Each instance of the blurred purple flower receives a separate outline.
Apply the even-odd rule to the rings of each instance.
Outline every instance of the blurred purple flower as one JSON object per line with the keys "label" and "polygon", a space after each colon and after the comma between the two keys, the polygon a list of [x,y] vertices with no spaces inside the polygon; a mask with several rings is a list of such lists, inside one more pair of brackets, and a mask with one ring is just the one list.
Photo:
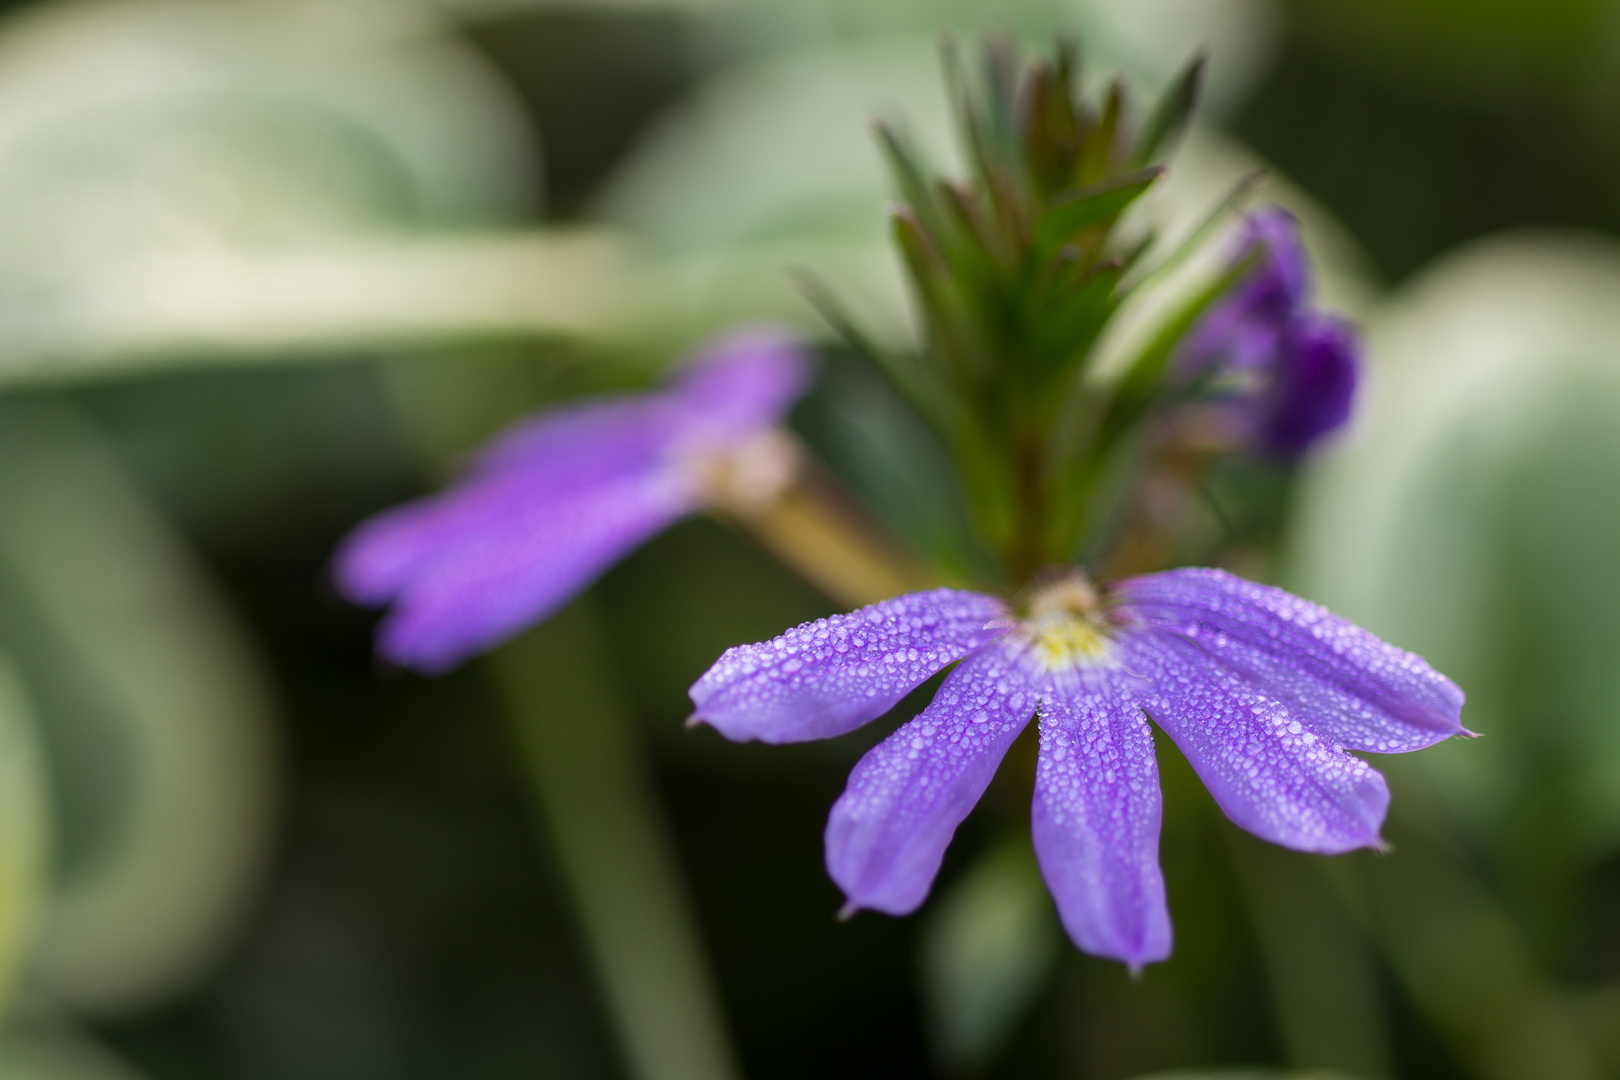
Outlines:
{"label": "blurred purple flower", "polygon": [[442,672],[550,614],[630,550],[677,520],[709,505],[752,477],[767,486],[779,482],[783,447],[772,429],[806,387],[809,366],[801,348],[784,334],[753,330],[717,342],[660,392],[613,397],[559,409],[518,424],[479,453],[467,475],[449,491],[382,513],[359,527],[341,545],[333,564],[337,587],[351,602],[392,607],[378,629],[377,650],[390,660],[427,672]]}
{"label": "blurred purple flower", "polygon": [[1299,457],[1318,439],[1344,424],[1350,417],[1359,370],[1359,344],[1349,325],[1309,307],[1310,269],[1295,219],[1286,211],[1272,205],[1249,215],[1240,258],[1255,258],[1255,264],[1233,290],[1192,328],[1182,348],[1183,377],[1208,381],[1226,407],[1238,439],[1269,455],[1287,458]]}
{"label": "blurred purple flower", "polygon": [[848,898],[847,908],[907,914],[923,903],[956,828],[980,799],[1008,748],[1036,713],[1041,719],[1032,831],[1039,862],[1068,934],[1081,949],[1138,967],[1170,955],[1171,929],[1158,857],[1161,799],[1148,716],[1176,742],[1232,822],[1267,840],[1302,851],[1332,853],[1377,846],[1389,796],[1382,775],[1346,751],[1407,752],[1461,733],[1462,692],[1422,660],[1291,594],[1211,569],[1184,569],[1127,579],[1101,597],[1078,571],[1046,581],[1020,616],[994,596],[945,589],[909,594],[794,629],[771,641],[732,648],[691,688],[695,717],[731,739],[781,743],[837,736],[881,716],[930,675],[956,663],[931,704],[861,759],[832,811],[825,833],[827,869]]}

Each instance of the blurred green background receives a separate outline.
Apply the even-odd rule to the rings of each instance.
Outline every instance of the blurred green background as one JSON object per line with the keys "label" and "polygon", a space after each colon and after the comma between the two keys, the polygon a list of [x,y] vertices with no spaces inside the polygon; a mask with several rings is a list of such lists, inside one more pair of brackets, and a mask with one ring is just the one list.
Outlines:
{"label": "blurred green background", "polygon": [[[46,0],[8,4],[0,18],[0,978],[7,990],[0,1076],[224,1080],[633,1078],[1320,1076],[1556,1080],[1620,1076],[1620,19],[1614,3],[1429,0],[805,0],[436,0]],[[940,28],[1004,30],[1037,47],[1073,29],[1097,77],[1122,69],[1152,90],[1198,46],[1213,54],[1207,109],[1166,189],[1162,214],[1184,221],[1257,162],[1304,221],[1328,303],[1362,320],[1375,364],[1354,429],[1298,475],[1260,571],[1426,656],[1469,692],[1465,722],[1486,738],[1391,760],[1393,854],[1320,859],[1268,848],[1228,825],[1166,743],[1163,858],[1178,936],[1175,957],[1138,980],[1063,943],[998,788],[960,831],[931,904],[913,919],[832,919],[841,899],[821,868],[821,828],[849,768],[882,731],[796,748],[740,747],[683,727],[686,687],[725,647],[834,610],[746,537],[708,520],[682,524],[624,562],[569,611],[494,658],[436,680],[379,668],[369,648],[374,617],[335,598],[325,568],[334,543],[363,516],[435,487],[500,424],[566,395],[639,385],[702,337],[737,320],[781,320],[823,334],[784,271],[813,266],[884,339],[909,335],[903,295],[883,238],[884,179],[863,118],[901,116],[941,162],[952,161],[933,54]],[[916,422],[854,358],[828,344],[821,380],[793,423],[836,472],[917,542],[948,553],[956,523]]]}

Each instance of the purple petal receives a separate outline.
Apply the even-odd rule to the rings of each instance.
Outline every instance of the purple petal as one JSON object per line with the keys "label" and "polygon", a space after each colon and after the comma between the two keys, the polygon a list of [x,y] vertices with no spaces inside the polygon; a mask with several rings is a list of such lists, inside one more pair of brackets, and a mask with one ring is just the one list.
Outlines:
{"label": "purple petal", "polygon": [[[552,529],[537,528],[530,535],[536,542],[555,535],[565,544],[593,549],[598,545],[584,542],[591,523],[581,524],[596,491],[641,490],[650,477],[667,474],[673,414],[668,405],[651,397],[600,401],[564,409],[521,424],[496,439],[479,456],[470,475],[447,492],[388,511],[361,525],[343,541],[334,559],[334,578],[340,592],[354,603],[384,605],[409,589],[429,567],[463,562],[469,553],[512,544],[514,529],[527,529],[534,520],[556,518]],[[652,483],[647,495],[656,506],[666,504],[668,478]],[[579,555],[565,550],[540,561],[570,565]],[[594,525],[610,534],[616,531],[615,519],[606,518]],[[606,494],[604,504],[613,506],[616,497]]]}
{"label": "purple petal", "polygon": [[1300,239],[1296,220],[1286,211],[1274,206],[1259,208],[1247,219],[1241,257],[1257,256],[1255,266],[1193,326],[1182,347],[1183,371],[1193,376],[1219,364],[1235,370],[1261,369],[1271,364],[1285,328],[1306,299],[1311,287],[1309,262]]}
{"label": "purple petal", "polygon": [[1249,582],[1220,570],[1191,568],[1133,578],[1114,588],[1130,613],[1145,626],[1189,637],[1209,656],[1264,686],[1270,695],[1291,703],[1312,729],[1347,749],[1384,753],[1409,752],[1467,732],[1459,722],[1464,693],[1419,657],[1390,645],[1322,607],[1277,588]]}
{"label": "purple petal", "polygon": [[1336,853],[1379,844],[1378,834],[1389,801],[1383,776],[1321,735],[1298,709],[1262,691],[1247,677],[1224,666],[1193,641],[1179,635],[1149,630],[1121,634],[1122,665],[1152,685],[1145,702],[1152,717],[1176,743],[1231,821],[1268,841],[1303,851]]}
{"label": "purple petal", "polygon": [[533,483],[569,488],[656,467],[672,453],[689,426],[684,411],[671,405],[664,394],[655,393],[590,400],[551,411],[519,423],[494,438],[477,454],[471,474],[477,478],[523,473]]}
{"label": "purple petal", "polygon": [[332,560],[332,577],[338,592],[351,603],[367,606],[385,606],[404,587],[414,569],[426,555],[437,547],[440,539],[454,532],[454,515],[446,511],[441,499],[433,498],[412,502],[375,516],[354,529],[342,541]]}
{"label": "purple petal", "polygon": [[1275,205],[1267,205],[1256,210],[1247,218],[1246,251],[1259,251],[1260,258],[1253,280],[1256,292],[1266,297],[1269,305],[1280,308],[1291,308],[1303,303],[1311,288],[1311,278],[1309,260],[1304,248],[1297,219],[1285,209]]}
{"label": "purple petal", "polygon": [[693,719],[709,723],[728,739],[785,743],[837,736],[879,717],[928,677],[1005,633],[1006,606],[995,597],[947,588],[895,597],[850,613],[804,624],[770,641],[730,648],[689,690],[696,709]]}
{"label": "purple petal", "polygon": [[650,467],[681,450],[731,444],[775,423],[805,390],[810,371],[803,347],[785,333],[764,328],[735,333],[716,343],[675,376],[669,389],[642,394],[610,397],[557,409],[514,426],[480,452],[473,468],[476,476],[522,471],[533,477],[543,473],[561,484],[578,484]]}
{"label": "purple petal", "polygon": [[1043,697],[1032,822],[1036,854],[1066,930],[1079,948],[1093,954],[1120,960],[1135,968],[1170,956],[1172,932],[1158,856],[1161,798],[1152,734],[1133,689],[1134,680],[1118,669],[1097,667],[1080,672],[1076,683],[1049,690]]}
{"label": "purple petal", "polygon": [[1290,322],[1281,338],[1271,384],[1259,404],[1255,441],[1262,450],[1285,457],[1296,457],[1325,435],[1346,423],[1351,414],[1359,370],[1359,345],[1350,325],[1326,315],[1303,313]]}
{"label": "purple petal", "polygon": [[700,438],[723,442],[732,441],[774,424],[805,391],[811,374],[804,346],[786,332],[764,328],[733,333],[708,347],[697,361],[676,375],[670,395],[694,420]]}
{"label": "purple petal", "polygon": [[427,672],[441,672],[552,613],[623,554],[696,507],[688,481],[674,469],[654,469],[564,493],[519,474],[478,481],[378,517],[357,530],[340,551],[336,565],[338,585],[350,597],[366,603],[397,601],[379,628],[378,651],[388,659]]}
{"label": "purple petal", "polygon": [[991,645],[967,658],[947,679],[931,705],[863,757],[852,772],[845,792],[832,808],[825,834],[827,870],[849,899],[845,910],[868,908],[896,915],[911,913],[924,901],[955,829],[978,802],[1005,753],[1029,721],[1038,701],[1038,689],[1015,645],[1004,642]]}

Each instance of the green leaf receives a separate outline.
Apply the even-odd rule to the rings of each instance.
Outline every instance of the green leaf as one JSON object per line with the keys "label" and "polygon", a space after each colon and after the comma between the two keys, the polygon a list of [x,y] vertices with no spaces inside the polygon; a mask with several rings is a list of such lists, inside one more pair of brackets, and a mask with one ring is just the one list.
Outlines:
{"label": "green leaf", "polygon": [[807,300],[845,342],[853,350],[870,364],[942,434],[947,428],[946,403],[942,400],[940,388],[932,382],[913,354],[897,354],[872,342],[849,316],[827,283],[813,271],[803,267],[789,268],[789,275]]}
{"label": "green leaf", "polygon": [[47,885],[51,828],[51,813],[48,771],[33,705],[21,671],[7,655],[0,653],[0,1014],[4,1013],[28,960]]}
{"label": "green leaf", "polygon": [[[1242,210],[1256,193],[1267,177],[1266,170],[1257,168],[1246,173],[1231,184],[1224,195],[1175,248],[1129,286],[1133,289],[1167,277],[1212,238],[1219,227],[1229,216]],[[1133,258],[1145,253],[1147,245],[1145,240],[1143,247],[1138,249]]]}
{"label": "green leaf", "polygon": [[[1116,306],[1116,289],[1123,271],[1115,263],[1097,267],[1079,281],[1065,281],[1055,288],[1031,292],[1029,307],[1023,315],[1029,330],[1029,339],[1025,344],[1026,361],[1043,379],[1059,374],[1085,358]],[[1044,400],[1036,404],[1045,413],[1055,413],[1057,402]]]}
{"label": "green leaf", "polygon": [[1108,179],[1074,192],[1055,203],[1042,214],[1035,227],[1037,258],[1043,261],[1049,259],[1078,232],[1110,223],[1165,173],[1163,167],[1155,166]]}
{"label": "green leaf", "polygon": [[1130,363],[1114,390],[1109,406],[1103,416],[1097,438],[1097,453],[1105,457],[1113,444],[1155,401],[1163,391],[1161,378],[1172,355],[1192,325],[1250,269],[1250,260],[1245,259],[1218,276],[1187,299],[1166,318],[1155,335]]}
{"label": "green leaf", "polygon": [[939,207],[926,171],[916,159],[914,152],[890,124],[876,120],[872,125],[872,131],[896,181],[902,198],[931,232],[937,232],[941,227]]}
{"label": "green leaf", "polygon": [[741,1075],[680,863],[621,670],[616,669],[611,631],[589,592],[550,619],[495,651],[486,663],[502,700],[533,802],[580,924],[583,938],[632,1075],[647,1080],[727,1080]]}
{"label": "green leaf", "polygon": [[951,272],[940,251],[915,217],[902,209],[892,216],[893,235],[911,273],[912,281],[929,323],[930,345],[943,361],[958,393],[973,393],[994,370],[994,354],[976,317],[976,302],[962,291],[961,283]]}
{"label": "green leaf", "polygon": [[142,1080],[145,1075],[89,1034],[62,1018],[45,1014],[43,1009],[29,1008],[22,1015],[10,1017],[4,1029],[0,1029],[0,1080]]}
{"label": "green leaf", "polygon": [[950,1072],[973,1074],[990,1065],[1047,983],[1066,945],[1027,837],[988,850],[945,890],[922,924],[919,948],[919,973],[933,1050]]}
{"label": "green leaf", "polygon": [[1075,59],[1073,42],[1060,39],[1056,63],[1039,62],[1031,70],[1024,93],[1025,167],[1037,191],[1037,198],[1044,201],[1073,184],[1074,166],[1084,132],[1074,97],[1073,74]]}
{"label": "green leaf", "polygon": [[1093,183],[1104,177],[1125,155],[1118,145],[1124,133],[1121,125],[1125,101],[1125,87],[1122,78],[1116,77],[1110,83],[1102,114],[1087,135],[1071,182],[1080,184]]}
{"label": "green leaf", "polygon": [[207,975],[239,927],[272,848],[279,775],[273,711],[266,673],[244,630],[199,563],[129,475],[114,451],[71,407],[46,397],[0,402],[0,639],[28,677],[53,767],[58,873],[32,961],[35,983],[55,1000],[85,1011],[117,1011],[166,1001]]}
{"label": "green leaf", "polygon": [[[1020,235],[1022,223],[1018,220],[1015,163],[1011,149],[1010,129],[1012,125],[1010,91],[1004,87],[998,92],[1001,77],[995,74],[994,50],[987,50],[987,65],[992,69],[990,90],[991,108],[989,113],[981,109],[963,70],[954,40],[947,37],[942,42],[942,67],[953,112],[982,190],[989,200],[1000,226],[1013,236]],[[997,118],[998,109],[1010,110],[1003,125]]]}
{"label": "green leaf", "polygon": [[1128,366],[1104,404],[1096,401],[1096,389],[1078,372],[1061,404],[1053,409],[1058,420],[1050,450],[1050,489],[1052,505],[1046,548],[1053,559],[1067,558],[1091,523],[1087,519],[1110,471],[1115,468],[1115,456],[1125,438],[1165,391],[1160,379],[1177,346],[1193,324],[1247,269],[1246,262],[1221,275],[1175,308],[1159,325],[1159,329]]}
{"label": "green leaf", "polygon": [[1145,165],[1166,154],[1185,129],[1196,105],[1207,58],[1200,54],[1190,62],[1161,98],[1150,117],[1137,144],[1133,159],[1139,165]]}

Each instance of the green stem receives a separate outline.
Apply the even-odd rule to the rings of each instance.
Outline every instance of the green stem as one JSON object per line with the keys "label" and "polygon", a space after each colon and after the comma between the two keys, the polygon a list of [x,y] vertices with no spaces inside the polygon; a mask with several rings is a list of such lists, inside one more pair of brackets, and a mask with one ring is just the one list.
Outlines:
{"label": "green stem", "polygon": [[944,583],[938,570],[873,517],[832,475],[815,465],[807,450],[785,434],[777,446],[785,455],[787,478],[767,499],[740,498],[725,491],[716,492],[715,510],[722,516],[750,532],[761,545],[829,597],[851,607],[863,606],[906,592],[930,588]]}
{"label": "green stem", "polygon": [[589,593],[553,619],[493,653],[490,664],[506,708],[536,808],[568,890],[631,1076],[641,1080],[736,1080],[741,1074],[674,845],[635,728],[635,719],[614,665],[608,631]]}
{"label": "green stem", "polygon": [[1021,587],[1049,560],[1045,543],[1046,523],[1042,441],[1026,434],[1017,440],[1014,455],[1014,475],[1017,488],[1017,525],[1013,546],[1007,557],[1012,586]]}

